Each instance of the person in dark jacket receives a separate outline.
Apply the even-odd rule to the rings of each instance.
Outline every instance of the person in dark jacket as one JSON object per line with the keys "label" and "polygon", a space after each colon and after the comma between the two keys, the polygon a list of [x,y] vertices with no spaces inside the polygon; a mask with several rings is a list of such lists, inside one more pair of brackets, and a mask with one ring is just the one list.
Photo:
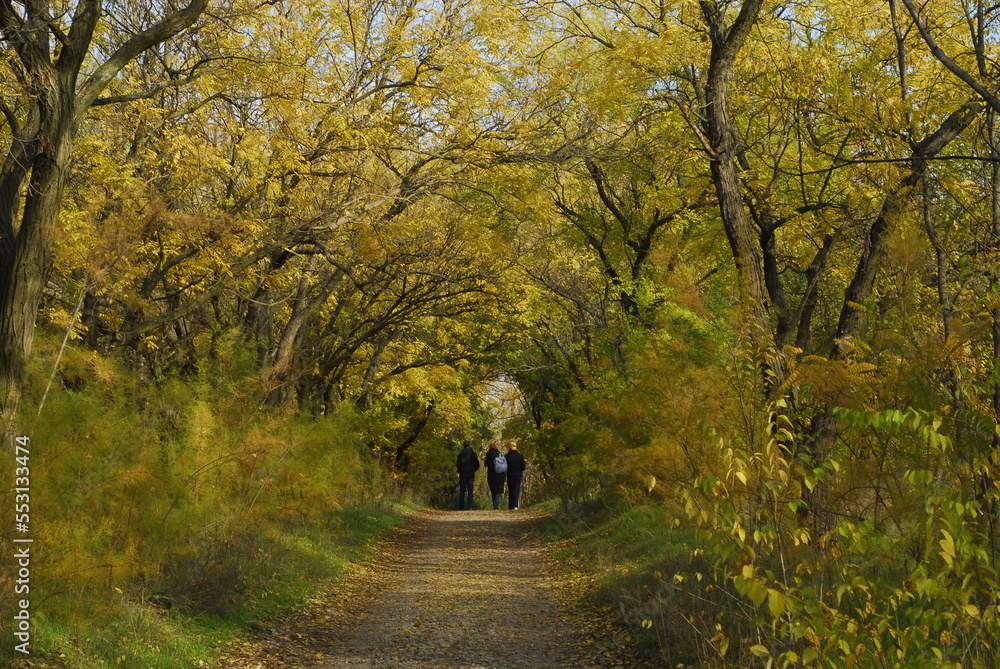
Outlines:
{"label": "person in dark jacket", "polygon": [[506,455],[507,467],[507,472],[508,506],[510,510],[515,510],[520,508],[520,498],[523,479],[523,473],[526,468],[526,464],[523,455],[516,448],[516,442],[512,442]]}
{"label": "person in dark jacket", "polygon": [[501,454],[495,443],[491,443],[487,454],[485,457],[485,461],[487,472],[487,479],[493,499],[493,506],[495,511],[499,509],[503,494],[506,481],[506,473],[497,473],[495,461]]}
{"label": "person in dark jacket", "polygon": [[[459,510],[473,509],[473,493],[475,473],[480,467],[480,463],[478,458],[473,450],[469,441],[465,440],[463,443],[463,448],[459,453],[457,457],[457,466],[460,482]],[[467,507],[465,506],[466,496],[468,503]]]}

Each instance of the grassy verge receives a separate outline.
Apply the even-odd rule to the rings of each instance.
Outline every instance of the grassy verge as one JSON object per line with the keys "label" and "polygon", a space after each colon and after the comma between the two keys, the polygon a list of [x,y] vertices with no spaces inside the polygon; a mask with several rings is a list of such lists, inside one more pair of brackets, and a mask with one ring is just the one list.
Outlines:
{"label": "grassy verge", "polygon": [[692,665],[700,655],[698,639],[693,637],[685,618],[692,610],[690,602],[678,600],[678,593],[669,580],[675,572],[691,570],[691,533],[673,528],[666,509],[650,506],[633,507],[587,504],[555,507],[551,517],[543,523],[542,531],[550,540],[558,542],[558,556],[561,561],[568,562],[580,577],[591,581],[590,595],[596,603],[613,609],[620,625],[629,631],[636,642],[641,655],[670,667]]}
{"label": "grassy verge", "polygon": [[268,621],[301,607],[308,598],[338,576],[351,564],[364,560],[373,544],[404,520],[402,513],[412,508],[361,506],[332,511],[317,521],[291,524],[275,535],[257,537],[251,545],[241,546],[237,580],[226,601],[209,613],[205,607],[159,595],[141,582],[125,589],[115,588],[108,601],[89,601],[77,608],[70,620],[46,616],[44,603],[36,610],[33,654],[14,665],[20,667],[65,667],[75,669],[177,669],[209,665],[222,648],[244,632],[267,625]]}

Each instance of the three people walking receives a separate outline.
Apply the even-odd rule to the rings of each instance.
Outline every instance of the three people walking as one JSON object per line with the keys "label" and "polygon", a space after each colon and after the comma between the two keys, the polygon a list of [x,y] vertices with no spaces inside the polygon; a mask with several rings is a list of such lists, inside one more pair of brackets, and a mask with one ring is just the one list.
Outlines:
{"label": "three people walking", "polygon": [[[491,443],[484,460],[494,511],[500,508],[505,487],[508,493],[508,508],[512,510],[519,509],[523,477],[526,466],[524,458],[516,449],[516,443],[511,443],[507,454],[503,455],[495,443]],[[465,440],[456,462],[460,480],[459,497],[459,510],[473,509],[473,493],[475,472],[479,469],[480,463],[468,440]]]}

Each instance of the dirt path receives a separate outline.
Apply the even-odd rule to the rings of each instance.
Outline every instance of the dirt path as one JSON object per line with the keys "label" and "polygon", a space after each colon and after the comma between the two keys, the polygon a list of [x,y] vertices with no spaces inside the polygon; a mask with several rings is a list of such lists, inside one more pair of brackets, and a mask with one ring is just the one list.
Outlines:
{"label": "dirt path", "polygon": [[624,650],[597,638],[587,631],[604,627],[574,606],[565,581],[556,577],[536,528],[538,517],[526,511],[469,511],[465,512],[424,512],[413,517],[371,562],[359,569],[334,591],[313,601],[311,609],[238,649],[219,666],[228,669],[256,669],[287,668],[342,669],[454,667],[467,669],[550,668],[604,669],[642,666],[623,655]]}

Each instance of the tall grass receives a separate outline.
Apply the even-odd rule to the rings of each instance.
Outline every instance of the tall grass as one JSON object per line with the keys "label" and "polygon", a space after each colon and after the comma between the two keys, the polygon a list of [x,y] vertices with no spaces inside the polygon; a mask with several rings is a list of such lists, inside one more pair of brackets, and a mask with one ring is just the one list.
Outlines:
{"label": "tall grass", "polygon": [[687,617],[703,615],[706,608],[696,601],[688,601],[670,582],[671,575],[692,570],[692,549],[695,544],[694,533],[674,528],[669,511],[662,507],[595,500],[583,504],[571,503],[556,507],[551,517],[543,523],[542,530],[549,539],[561,541],[560,558],[578,566],[577,571],[593,578],[589,595],[598,603],[608,608],[635,640],[641,653],[672,667],[696,663],[708,645],[694,633]]}
{"label": "tall grass", "polygon": [[[74,667],[187,667],[241,623],[289,605],[316,581],[335,574],[346,560],[357,559],[368,538],[387,530],[396,517],[388,507],[372,508],[369,482],[380,480],[379,468],[363,445],[364,419],[348,407],[315,420],[261,410],[255,371],[238,345],[217,351],[194,378],[163,378],[154,383],[112,361],[86,351],[69,350],[40,415],[31,404],[40,397],[44,369],[36,369],[37,385],[28,389],[22,429],[31,439],[32,583],[33,648],[37,652],[66,656]],[[0,591],[4,610],[14,605],[9,573],[1,576]],[[13,461],[8,456],[0,466],[3,481],[13,481]],[[11,639],[10,615],[0,620],[0,638]],[[6,641],[0,649],[3,662],[16,655]],[[43,335],[38,360],[46,359]]]}

